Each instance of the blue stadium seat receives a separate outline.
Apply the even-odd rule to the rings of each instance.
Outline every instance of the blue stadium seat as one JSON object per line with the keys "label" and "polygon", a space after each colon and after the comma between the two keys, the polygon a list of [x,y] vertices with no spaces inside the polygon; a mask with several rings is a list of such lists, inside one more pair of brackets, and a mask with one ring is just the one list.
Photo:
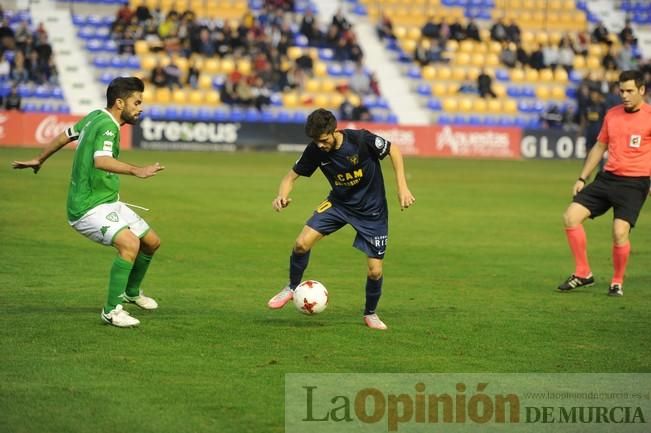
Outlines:
{"label": "blue stadium seat", "polygon": [[214,114],[214,110],[208,107],[199,107],[196,112],[196,118],[197,120],[207,122],[213,120]]}
{"label": "blue stadium seat", "polygon": [[449,125],[453,123],[452,120],[451,116],[450,116],[446,114],[440,114],[437,119],[437,123],[440,125]]}
{"label": "blue stadium seat", "polygon": [[65,99],[64,96],[63,92],[61,87],[57,86],[53,88],[52,89],[52,98],[61,100]]}
{"label": "blue stadium seat", "polygon": [[165,113],[162,107],[158,106],[152,106],[148,108],[149,113],[149,117],[150,117],[155,120],[159,120],[165,118]]}
{"label": "blue stadium seat", "polygon": [[66,104],[60,104],[57,108],[57,112],[63,114],[68,114],[71,112],[70,107]]}
{"label": "blue stadium seat", "polygon": [[26,98],[31,97],[34,95],[34,90],[32,86],[28,84],[23,83],[18,85],[18,93],[22,98]]}
{"label": "blue stadium seat", "polygon": [[86,50],[92,53],[95,53],[102,52],[104,47],[103,41],[98,39],[87,39],[86,46]]}
{"label": "blue stadium seat", "polygon": [[40,111],[39,107],[38,109],[35,103],[29,102],[28,103],[22,104],[22,110],[25,112],[36,112]]}
{"label": "blue stadium seat", "polygon": [[430,98],[427,104],[428,109],[435,111],[439,111],[442,110],[442,104],[440,100],[435,98]]}
{"label": "blue stadium seat", "polygon": [[323,48],[318,50],[319,57],[321,60],[328,61],[333,60],[334,56],[334,52],[332,49],[328,48]]}
{"label": "blue stadium seat", "polygon": [[420,67],[414,65],[414,66],[409,67],[407,72],[407,76],[412,79],[420,79],[422,75],[421,76],[421,71]]}
{"label": "blue stadium seat", "polygon": [[125,65],[126,68],[133,69],[140,69],[141,65],[139,56],[135,55],[134,55],[127,57]]}
{"label": "blue stadium seat", "polygon": [[110,58],[106,58],[102,56],[97,56],[93,61],[93,65],[98,68],[101,69],[108,68],[111,64]]}
{"label": "blue stadium seat", "polygon": [[268,110],[266,110],[261,113],[261,118],[259,119],[263,122],[268,122],[266,123],[274,122],[276,119],[274,113]]}
{"label": "blue stadium seat", "polygon": [[244,121],[249,122],[259,122],[261,119],[261,114],[257,109],[253,108],[251,108],[245,112]]}
{"label": "blue stadium seat", "polygon": [[49,86],[45,85],[38,85],[34,90],[33,96],[36,97],[41,98],[48,99],[52,97],[52,90]]}
{"label": "blue stadium seat", "polygon": [[175,106],[166,106],[164,110],[164,114],[167,119],[174,120],[182,120],[180,114],[180,110]]}
{"label": "blue stadium seat", "polygon": [[197,112],[194,108],[190,107],[182,107],[179,112],[179,118],[183,120],[197,120]]}
{"label": "blue stadium seat", "polygon": [[508,71],[504,69],[496,69],[495,72],[495,78],[499,81],[510,81],[510,77]]}

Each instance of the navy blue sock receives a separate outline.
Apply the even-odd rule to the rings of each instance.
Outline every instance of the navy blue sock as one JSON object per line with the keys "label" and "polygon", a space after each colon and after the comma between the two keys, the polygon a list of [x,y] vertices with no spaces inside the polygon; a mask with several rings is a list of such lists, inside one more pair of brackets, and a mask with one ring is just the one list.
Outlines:
{"label": "navy blue sock", "polygon": [[292,251],[290,258],[290,264],[289,277],[290,287],[293,291],[300,283],[304,272],[307,267],[309,261],[310,251],[302,254]]}
{"label": "navy blue sock", "polygon": [[366,302],[365,306],[364,315],[374,314],[381,296],[382,290],[383,277],[377,280],[374,280],[367,277],[366,288]]}

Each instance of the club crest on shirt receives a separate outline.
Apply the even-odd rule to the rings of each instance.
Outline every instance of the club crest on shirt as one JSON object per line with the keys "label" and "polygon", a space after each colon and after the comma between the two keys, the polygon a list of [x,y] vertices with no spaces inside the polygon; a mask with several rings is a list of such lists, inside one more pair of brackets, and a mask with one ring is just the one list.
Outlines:
{"label": "club crest on shirt", "polygon": [[359,162],[359,156],[360,155],[357,154],[353,155],[347,156],[347,158],[351,163],[353,165],[357,165]]}
{"label": "club crest on shirt", "polygon": [[118,214],[115,212],[110,212],[106,217],[107,220],[114,222],[118,222],[119,220]]}
{"label": "club crest on shirt", "polygon": [[641,143],[641,135],[631,135],[630,138],[629,143],[629,147],[638,148],[640,147]]}

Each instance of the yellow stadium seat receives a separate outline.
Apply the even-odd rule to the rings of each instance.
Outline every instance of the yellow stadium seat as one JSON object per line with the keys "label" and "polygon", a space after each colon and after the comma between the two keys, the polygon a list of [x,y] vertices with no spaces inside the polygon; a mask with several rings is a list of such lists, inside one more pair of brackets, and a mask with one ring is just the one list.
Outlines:
{"label": "yellow stadium seat", "polygon": [[437,68],[437,78],[440,80],[449,80],[451,77],[451,71],[450,67],[446,66],[441,66]]}
{"label": "yellow stadium seat", "polygon": [[239,59],[236,64],[236,69],[241,73],[245,75],[249,75],[251,72],[252,68],[251,61],[248,59]]}
{"label": "yellow stadium seat", "polygon": [[465,98],[461,98],[458,102],[458,111],[460,111],[466,113],[471,112],[473,108],[473,100],[470,98],[463,97]]}
{"label": "yellow stadium seat", "polygon": [[204,90],[211,89],[212,87],[212,78],[211,76],[207,74],[201,73],[199,76],[198,82],[198,86],[199,88]]}
{"label": "yellow stadium seat", "polygon": [[457,112],[458,108],[458,103],[456,99],[452,98],[444,98],[442,102],[442,107],[444,111],[449,112]]}
{"label": "yellow stadium seat", "polygon": [[536,89],[536,94],[537,98],[544,100],[546,100],[550,98],[550,92],[548,87],[546,86],[538,86]]}
{"label": "yellow stadium seat", "polygon": [[314,63],[313,67],[313,71],[316,77],[323,77],[328,75],[327,70],[327,65],[325,62],[319,61]]}
{"label": "yellow stadium seat", "polygon": [[539,80],[539,74],[538,70],[530,68],[525,70],[525,81],[531,82],[535,82]]}
{"label": "yellow stadium seat", "polygon": [[206,92],[204,96],[206,98],[205,99],[204,103],[211,106],[219,105],[221,101],[220,100],[220,94],[217,90],[213,90]]}
{"label": "yellow stadium seat", "polygon": [[203,102],[204,92],[201,90],[194,89],[189,92],[188,99],[188,103],[195,105],[201,105]]}
{"label": "yellow stadium seat", "polygon": [[332,79],[325,77],[327,78],[322,79],[320,83],[321,87],[320,85],[322,91],[328,93],[334,92],[338,84],[333,80]]}
{"label": "yellow stadium seat", "polygon": [[485,66],[490,68],[494,68],[500,65],[499,55],[492,53],[486,55],[485,60]]}
{"label": "yellow stadium seat", "polygon": [[172,93],[172,102],[175,104],[184,104],[188,101],[188,96],[184,89],[175,89]]}
{"label": "yellow stadium seat", "polygon": [[473,40],[468,39],[460,42],[459,47],[459,51],[462,52],[471,53],[475,51],[476,42]]}
{"label": "yellow stadium seat", "polygon": [[420,28],[416,27],[412,27],[407,30],[407,38],[412,40],[416,40],[420,39],[421,35],[421,31]]}
{"label": "yellow stadium seat", "polygon": [[283,106],[286,108],[296,108],[298,104],[298,95],[294,92],[283,93],[282,98]]}
{"label": "yellow stadium seat", "polygon": [[536,42],[539,44],[545,45],[546,44],[549,42],[549,38],[548,33],[544,32],[538,32],[536,35]]}
{"label": "yellow stadium seat", "polygon": [[498,83],[493,85],[493,90],[497,96],[498,98],[502,98],[506,96],[507,92],[506,86]]}
{"label": "yellow stadium seat", "polygon": [[318,80],[314,79],[309,79],[305,82],[304,89],[305,91],[314,93],[320,90],[320,84]]}
{"label": "yellow stadium seat", "polygon": [[292,46],[287,49],[287,55],[290,60],[294,60],[301,56],[303,52],[301,47]]}
{"label": "yellow stadium seat", "polygon": [[480,69],[476,67],[470,67],[466,69],[466,78],[471,81],[476,82],[480,72]]}
{"label": "yellow stadium seat", "polygon": [[457,65],[462,66],[466,66],[470,64],[471,60],[471,56],[469,53],[465,52],[458,52],[454,57],[454,61]]}
{"label": "yellow stadium seat", "polygon": [[221,73],[225,74],[229,74],[236,70],[236,64],[234,60],[230,58],[224,58],[221,60],[220,69]]}
{"label": "yellow stadium seat", "polygon": [[523,70],[519,69],[512,69],[510,72],[510,76],[512,81],[515,82],[520,82],[524,81],[525,77],[525,74]]}
{"label": "yellow stadium seat", "polygon": [[424,80],[430,81],[435,79],[436,77],[436,71],[435,67],[431,65],[426,65],[428,66],[424,66],[421,70],[421,75]]}
{"label": "yellow stadium seat", "polygon": [[502,103],[502,111],[505,113],[509,114],[513,114],[517,113],[518,109],[516,100],[511,99],[504,99]]}
{"label": "yellow stadium seat", "polygon": [[478,113],[484,113],[487,111],[488,105],[487,101],[485,99],[481,98],[475,98],[473,102],[472,111]]}
{"label": "yellow stadium seat", "polygon": [[155,101],[155,93],[153,87],[154,86],[145,86],[145,88],[143,92],[143,102],[147,104],[154,103]]}
{"label": "yellow stadium seat", "polygon": [[335,107],[339,107],[343,102],[345,98],[341,93],[332,93],[330,96],[331,101],[331,106]]}
{"label": "yellow stadium seat", "polygon": [[471,55],[471,59],[470,64],[474,65],[475,66],[482,66],[486,63],[486,58],[483,54],[479,53],[474,53],[472,54]]}
{"label": "yellow stadium seat", "polygon": [[445,49],[447,51],[458,51],[459,49],[459,42],[455,40],[451,39],[446,42]]}
{"label": "yellow stadium seat", "polygon": [[580,55],[576,55],[574,58],[573,65],[574,69],[584,69],[586,65],[586,62],[584,57]]}
{"label": "yellow stadium seat", "polygon": [[155,90],[155,102],[159,104],[166,104],[170,102],[171,98],[171,93],[169,89],[167,88],[159,88]]}
{"label": "yellow stadium seat", "polygon": [[141,56],[145,54],[149,53],[149,45],[147,41],[143,40],[136,40],[134,46],[134,50],[135,54]]}
{"label": "yellow stadium seat", "polygon": [[563,100],[566,98],[565,89],[563,86],[553,86],[551,90],[550,96],[552,99],[559,100]]}
{"label": "yellow stadium seat", "polygon": [[489,99],[487,102],[487,109],[489,113],[496,114],[501,113],[502,109],[502,104],[500,100],[498,99]]}
{"label": "yellow stadium seat", "polygon": [[214,58],[208,58],[203,62],[202,71],[208,74],[215,74],[219,73],[220,69],[220,65],[218,59]]}
{"label": "yellow stadium seat", "polygon": [[314,97],[313,101],[315,106],[318,107],[322,107],[326,108],[330,107],[330,99],[327,94],[321,93],[317,93]]}
{"label": "yellow stadium seat", "polygon": [[150,71],[151,70],[158,64],[158,60],[156,56],[154,55],[148,54],[150,55],[145,55],[140,57],[141,63],[141,68],[146,71]]}
{"label": "yellow stadium seat", "polygon": [[[554,80],[554,74],[552,70],[548,68],[539,71],[539,80],[545,82],[550,82]],[[528,80],[531,81],[535,81],[533,80]]]}
{"label": "yellow stadium seat", "polygon": [[458,67],[452,69],[452,80],[459,82],[465,81],[466,79],[466,68]]}
{"label": "yellow stadium seat", "polygon": [[412,39],[403,39],[401,42],[402,47],[405,52],[410,54],[413,53],[417,45],[417,41]]}
{"label": "yellow stadium seat", "polygon": [[395,26],[393,29],[394,36],[399,40],[405,38],[407,34],[407,29],[403,26]]}
{"label": "yellow stadium seat", "polygon": [[593,43],[589,45],[588,50],[588,55],[591,56],[603,57],[605,55],[606,51],[604,47],[600,44],[596,43]]}
{"label": "yellow stadium seat", "polygon": [[568,75],[567,71],[563,68],[559,67],[555,70],[554,75],[554,81],[557,83],[562,84],[566,84],[568,81]]}
{"label": "yellow stadium seat", "polygon": [[447,95],[448,91],[448,87],[447,85],[443,83],[438,82],[434,84],[433,84],[431,88],[432,94],[437,97],[441,97]]}
{"label": "yellow stadium seat", "polygon": [[599,57],[592,56],[588,56],[586,62],[586,66],[587,68],[592,70],[599,69],[601,66],[601,61]]}

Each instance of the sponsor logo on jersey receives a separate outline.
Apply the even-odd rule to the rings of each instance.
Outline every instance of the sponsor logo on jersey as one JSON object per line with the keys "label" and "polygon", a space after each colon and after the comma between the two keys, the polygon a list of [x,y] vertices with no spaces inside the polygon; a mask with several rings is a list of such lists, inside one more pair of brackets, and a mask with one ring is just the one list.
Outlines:
{"label": "sponsor logo on jersey", "polygon": [[629,146],[635,148],[639,148],[641,144],[641,135],[631,135],[630,137]]}
{"label": "sponsor logo on jersey", "polygon": [[111,151],[113,146],[113,142],[111,141],[104,141],[103,144],[103,150],[106,151]]}
{"label": "sponsor logo on jersey", "polygon": [[117,213],[115,212],[110,212],[106,217],[106,219],[112,222],[117,222],[119,221],[119,217]]}
{"label": "sponsor logo on jersey", "polygon": [[335,185],[340,186],[345,186],[350,187],[355,185],[359,183],[363,177],[363,170],[360,168],[352,172],[340,173],[335,176]]}
{"label": "sponsor logo on jersey", "polygon": [[353,165],[357,165],[359,162],[359,156],[360,155],[357,154],[353,155],[347,156],[347,158],[351,163]]}

